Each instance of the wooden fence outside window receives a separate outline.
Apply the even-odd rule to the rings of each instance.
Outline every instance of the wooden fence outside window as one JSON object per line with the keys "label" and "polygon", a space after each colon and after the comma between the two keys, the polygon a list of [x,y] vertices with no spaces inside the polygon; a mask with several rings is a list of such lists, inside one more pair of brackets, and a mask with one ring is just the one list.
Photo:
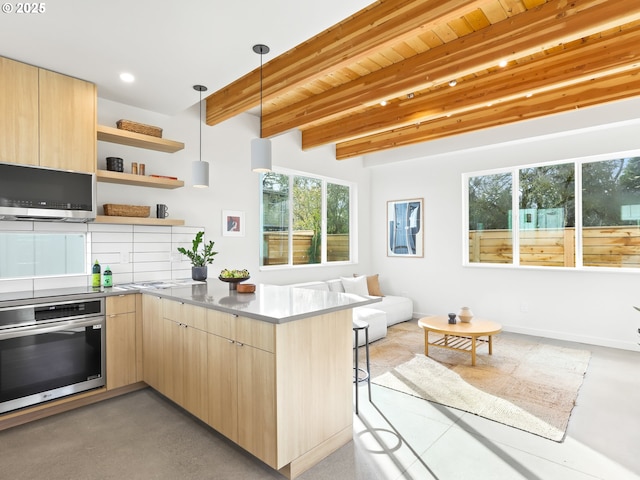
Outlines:
{"label": "wooden fence outside window", "polygon": [[[264,254],[263,265],[283,265],[288,263],[288,232],[267,232],[263,234],[264,246]],[[331,262],[336,261],[349,261],[349,234],[334,234],[332,235],[327,235],[327,261]],[[309,255],[314,231],[297,231],[293,233],[293,265],[309,264]]]}
{"label": "wooden fence outside window", "polygon": [[[640,268],[640,226],[614,226],[610,227],[583,227],[583,266]],[[520,265],[533,266],[575,267],[575,228],[557,229],[520,230]],[[510,230],[469,231],[469,263],[511,264],[513,259],[512,242],[512,234]]]}

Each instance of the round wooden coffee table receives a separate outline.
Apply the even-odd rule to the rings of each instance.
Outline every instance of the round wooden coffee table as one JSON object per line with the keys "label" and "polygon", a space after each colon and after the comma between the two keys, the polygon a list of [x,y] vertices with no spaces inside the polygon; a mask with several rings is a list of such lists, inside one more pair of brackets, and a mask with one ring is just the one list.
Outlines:
{"label": "round wooden coffee table", "polygon": [[[471,353],[471,363],[474,367],[476,363],[476,352],[477,344],[488,343],[488,353],[492,355],[492,335],[502,332],[502,325],[496,322],[475,317],[468,323],[460,322],[459,318],[456,324],[448,324],[448,316],[442,316],[432,316],[419,319],[418,324],[424,330],[425,338],[425,356],[429,356],[429,346],[433,346]],[[445,336],[431,343],[429,341],[429,332],[437,333]]]}

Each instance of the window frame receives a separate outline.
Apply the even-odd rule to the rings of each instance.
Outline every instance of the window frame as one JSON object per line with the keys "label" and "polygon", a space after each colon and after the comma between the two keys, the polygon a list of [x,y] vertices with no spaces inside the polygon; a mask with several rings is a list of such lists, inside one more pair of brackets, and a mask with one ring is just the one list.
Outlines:
{"label": "window frame", "polygon": [[[260,237],[259,248],[259,271],[266,271],[295,268],[308,268],[347,265],[358,263],[357,238],[357,184],[350,181],[292,169],[278,167],[273,169],[271,173],[288,176],[289,181],[288,204],[288,260],[286,264],[268,265],[263,265],[264,255],[264,243],[263,239],[264,233],[264,210],[262,185],[265,173],[261,173],[259,177],[259,186],[260,190],[259,199],[259,233]],[[320,263],[293,264],[293,217],[294,213],[293,202],[293,180],[296,176],[319,180],[321,184],[321,248]],[[349,188],[349,260],[327,262],[327,183],[345,186]]]}
{"label": "window frame", "polygon": [[[640,157],[640,149],[630,150],[556,160],[547,162],[542,162],[469,172],[465,172],[461,175],[462,207],[462,230],[463,234],[462,251],[462,266],[471,268],[528,269],[550,271],[576,271],[601,272],[636,273],[640,271],[640,267],[585,266],[583,255],[583,206],[582,183],[582,168],[584,164],[625,158]],[[518,219],[519,215],[520,170],[525,169],[570,163],[574,165],[575,236],[574,240],[575,266],[554,266],[520,265],[520,227]],[[473,177],[510,173],[512,180],[512,230],[512,263],[492,263],[470,262],[469,253],[469,179]]]}

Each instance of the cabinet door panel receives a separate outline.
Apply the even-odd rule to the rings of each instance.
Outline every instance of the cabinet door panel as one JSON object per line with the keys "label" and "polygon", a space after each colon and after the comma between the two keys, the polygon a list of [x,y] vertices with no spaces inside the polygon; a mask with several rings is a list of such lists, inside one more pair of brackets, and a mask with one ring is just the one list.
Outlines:
{"label": "cabinet door panel", "polygon": [[162,305],[160,298],[148,295],[142,295],[143,324],[143,378],[146,383],[158,391],[162,391],[163,378],[162,371],[163,364],[162,355],[163,344]]}
{"label": "cabinet door panel", "polygon": [[237,378],[236,347],[235,342],[227,338],[207,333],[208,343],[208,400],[209,412],[208,424],[216,430],[236,443],[238,438],[237,427],[237,400],[238,396],[237,387]]}
{"label": "cabinet door panel", "polygon": [[96,172],[96,127],[96,89],[94,84],[46,70],[39,69],[39,90],[40,102],[39,123],[40,145],[40,165],[53,168],[90,172]]}
{"label": "cabinet door panel", "polygon": [[0,162],[33,165],[39,165],[38,124],[38,68],[8,59],[0,57]]}
{"label": "cabinet door panel", "polygon": [[135,383],[137,377],[136,364],[136,320],[135,313],[127,313],[107,317],[106,326],[106,375],[107,389],[112,389]]}
{"label": "cabinet door panel", "polygon": [[192,327],[184,328],[184,402],[182,406],[191,413],[207,423],[208,417],[208,406],[207,357],[207,333]]}
{"label": "cabinet door panel", "polygon": [[237,346],[238,379],[238,444],[245,449],[272,467],[276,469],[277,455],[277,432],[275,392],[275,358],[274,354],[246,345]]}
{"label": "cabinet door panel", "polygon": [[178,404],[183,406],[184,398],[184,385],[183,381],[184,363],[184,354],[183,335],[185,328],[179,324],[167,319],[162,319],[163,344],[162,353],[162,379],[160,392]]}

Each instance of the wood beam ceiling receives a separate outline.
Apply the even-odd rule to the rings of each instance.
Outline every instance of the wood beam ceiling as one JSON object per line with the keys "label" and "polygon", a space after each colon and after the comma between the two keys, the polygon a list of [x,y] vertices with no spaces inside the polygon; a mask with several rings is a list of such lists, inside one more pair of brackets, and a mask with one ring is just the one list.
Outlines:
{"label": "wood beam ceiling", "polygon": [[591,81],[586,85],[576,85],[565,89],[561,92],[551,91],[523,100],[513,101],[495,105],[487,109],[473,111],[462,118],[446,117],[409,127],[400,128],[342,143],[336,144],[336,159],[345,159],[390,148],[405,146],[454,135],[524,120],[586,107],[640,95],[640,74],[636,71],[631,73],[624,73]]}
{"label": "wood beam ceiling", "polygon": [[445,116],[458,114],[485,107],[489,102],[493,104],[520,99],[528,95],[559,89],[623,71],[637,69],[640,64],[640,24],[617,35],[581,40],[555,52],[462,81],[452,88],[446,83],[414,98],[392,102],[384,107],[376,106],[352,115],[345,122],[330,122],[303,130],[302,141],[303,149],[338,142]]}
{"label": "wood beam ceiling", "polygon": [[[266,138],[297,128],[302,130],[302,147],[306,149],[329,143],[336,143],[336,157],[342,159],[473,130],[639,95],[637,74],[640,51],[640,3],[605,0],[382,0],[264,65],[262,133]],[[259,105],[259,68],[207,98],[207,124],[212,125]],[[506,68],[496,68],[498,60],[509,60]],[[458,79],[458,86],[451,88],[447,85],[450,79]],[[378,105],[381,100],[390,101],[385,108]]]}
{"label": "wood beam ceiling", "polygon": [[[317,36],[263,65],[263,96],[265,103],[285,89],[292,89],[322,75],[329,74],[342,67],[368,56],[400,39],[412,37],[433,26],[458,18],[471,9],[477,9],[493,0],[381,0]],[[259,93],[260,70],[256,69],[228,86],[207,97],[206,123],[212,125],[259,105]]]}
{"label": "wood beam ceiling", "polygon": [[622,20],[626,23],[640,17],[640,11],[634,16],[629,14],[629,10],[614,2],[596,4],[595,0],[588,2],[596,6],[591,8],[578,8],[576,4],[567,5],[567,1],[557,0],[510,18],[474,33],[368,75],[284,109],[263,116],[263,135],[268,136],[276,135],[292,128],[300,128],[318,121],[332,120],[361,109],[363,104],[367,105],[421,90],[457,78],[494,67],[502,59],[519,59],[574,40],[606,30]]}

